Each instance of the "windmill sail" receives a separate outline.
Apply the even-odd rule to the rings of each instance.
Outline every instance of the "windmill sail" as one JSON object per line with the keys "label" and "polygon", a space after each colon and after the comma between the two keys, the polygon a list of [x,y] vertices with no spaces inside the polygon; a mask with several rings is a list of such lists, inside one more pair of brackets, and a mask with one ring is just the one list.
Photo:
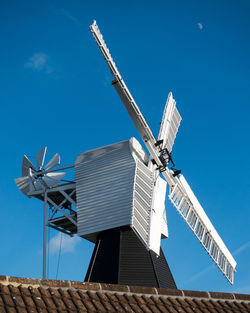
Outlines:
{"label": "windmill sail", "polygon": [[43,166],[46,153],[47,149],[47,147],[45,147],[41,149],[38,153],[35,158],[36,158],[36,162],[39,169],[40,170]]}
{"label": "windmill sail", "polygon": [[[173,171],[166,167],[162,173],[170,187],[170,193],[169,198],[179,212],[184,218],[188,225],[219,268],[231,284],[233,284],[233,276],[236,266],[236,262],[228,250],[220,237],[216,231],[182,175],[180,178],[173,176]],[[156,145],[156,141],[149,126],[123,80],[112,58],[101,33],[95,21],[90,27],[90,29],[109,67],[114,78],[113,84],[143,140],[149,152],[151,157],[159,168],[163,165],[159,154],[159,150]],[[158,138],[164,139],[165,144],[171,150],[180,122],[181,118],[175,106],[175,101],[171,99],[172,95],[170,95],[169,101],[164,112],[163,121]],[[168,139],[171,138],[171,141],[168,146]]]}
{"label": "windmill sail", "polygon": [[46,171],[47,171],[60,164],[60,156],[57,152],[44,168],[45,170]]}
{"label": "windmill sail", "polygon": [[15,179],[15,183],[16,183],[20,191],[26,195],[28,195],[30,188],[30,178],[29,176],[25,176],[23,177],[17,178]]}
{"label": "windmill sail", "polygon": [[[156,141],[152,132],[149,126],[140,110],[132,96],[129,91],[116,66],[108,49],[101,33],[95,20],[90,27],[90,29],[96,41],[98,46],[101,51],[108,66],[114,78],[112,83],[114,86],[123,103],[141,136],[141,137],[150,153],[151,158],[154,159],[157,165],[160,166],[161,162],[159,158],[159,152],[155,145]],[[168,183],[171,178],[169,171],[165,171],[165,176],[168,176]]]}
{"label": "windmill sail", "polygon": [[173,97],[172,93],[170,92],[168,96],[168,97],[164,111],[162,120],[160,130],[159,129],[158,141],[162,140],[162,144],[161,148],[163,149],[167,148],[168,152],[171,152],[181,120],[182,119],[176,107],[176,102]]}
{"label": "windmill sail", "polygon": [[219,268],[229,281],[233,284],[233,276],[236,266],[236,262],[215,229],[202,207],[192,191],[189,185],[182,174],[180,177],[177,182],[174,186],[170,188],[169,193],[169,198],[178,211],[197,238],[202,245]]}
{"label": "windmill sail", "polygon": [[47,147],[42,148],[36,156],[37,169],[28,158],[25,154],[23,158],[22,169],[22,178],[16,178],[15,181],[18,187],[26,196],[30,197],[34,192],[39,191],[43,191],[47,188],[51,188],[52,187],[62,180],[66,173],[64,172],[50,173],[50,170],[54,172],[56,170],[52,170],[54,167],[60,164],[60,156],[56,153],[46,166],[43,168]]}
{"label": "windmill sail", "polygon": [[28,158],[26,155],[24,155],[22,165],[22,176],[25,177],[23,176],[28,176],[29,174],[29,169],[32,168],[30,169],[35,170],[35,166],[32,163]]}
{"label": "windmill sail", "polygon": [[141,113],[135,101],[130,93],[119,72],[116,66],[106,45],[102,35],[95,20],[94,22],[90,27],[90,29],[109,67],[111,72],[114,77],[114,81],[112,83],[125,106],[135,125],[140,134],[144,141],[144,142],[149,141],[155,142],[154,137],[145,119]]}

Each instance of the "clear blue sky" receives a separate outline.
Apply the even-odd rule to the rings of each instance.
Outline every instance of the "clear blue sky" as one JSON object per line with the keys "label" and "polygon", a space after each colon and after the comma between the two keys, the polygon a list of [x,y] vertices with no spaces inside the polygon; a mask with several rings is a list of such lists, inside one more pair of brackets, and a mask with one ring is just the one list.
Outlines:
{"label": "clear blue sky", "polygon": [[[0,231],[1,249],[0,274],[39,278],[42,273],[42,203],[35,199],[28,199],[15,187],[14,178],[21,176],[21,163],[24,152],[32,159],[43,146],[48,145],[47,162],[57,151],[61,156],[63,165],[72,164],[78,155],[86,150],[128,139],[133,136],[139,139],[139,135],[111,84],[112,77],[88,28],[92,21],[96,19],[114,59],[126,83],[156,136],[168,92],[172,91],[183,119],[173,150],[175,163],[181,169],[217,230],[238,263],[233,288],[225,279],[204,251],[170,203],[166,203],[170,237],[162,243],[165,254],[179,288],[184,289],[250,293],[250,234],[249,181],[250,77],[250,1],[52,1],[1,1],[0,2],[0,85],[1,123],[0,189],[1,205],[0,213],[1,225]],[[83,239],[64,240],[58,275],[59,279],[83,280],[86,270],[94,246]],[[55,279],[58,259],[57,232],[50,231],[50,247],[49,278]]]}

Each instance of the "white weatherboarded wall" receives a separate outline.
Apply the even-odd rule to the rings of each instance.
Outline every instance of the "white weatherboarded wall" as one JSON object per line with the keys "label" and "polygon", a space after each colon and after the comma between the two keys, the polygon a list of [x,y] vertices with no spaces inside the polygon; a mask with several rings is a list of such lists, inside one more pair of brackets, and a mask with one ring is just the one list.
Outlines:
{"label": "white weatherboarded wall", "polygon": [[[154,179],[152,170],[148,168],[148,157],[137,140],[134,137],[129,140],[85,152],[79,155],[75,163],[76,199],[77,197],[77,219],[78,235],[91,241],[95,242],[98,235],[102,231],[123,226],[130,226],[142,241],[147,248],[159,253],[162,225],[165,195],[165,190],[163,196],[158,193],[163,190],[165,185],[156,192],[158,200],[155,199],[153,205],[152,203],[154,184]],[[156,216],[152,213],[152,209],[157,212]],[[153,239],[157,237],[156,241]]]}
{"label": "white weatherboarded wall", "polygon": [[[147,162],[147,157],[140,145],[134,138],[129,140],[86,152],[78,156],[75,165],[76,191],[77,201],[77,210],[78,234],[94,242],[97,234],[102,231],[113,228],[132,224],[135,177],[137,162]],[[146,165],[142,164],[146,169]]]}

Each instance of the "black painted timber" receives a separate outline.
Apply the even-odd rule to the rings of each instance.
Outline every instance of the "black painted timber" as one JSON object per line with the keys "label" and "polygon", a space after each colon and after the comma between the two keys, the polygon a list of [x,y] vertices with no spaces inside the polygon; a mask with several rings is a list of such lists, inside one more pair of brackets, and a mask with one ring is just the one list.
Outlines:
{"label": "black painted timber", "polygon": [[135,233],[128,227],[123,227],[102,232],[98,238],[91,259],[85,279],[88,282],[95,282],[115,284],[128,285],[158,287],[166,288],[177,289],[174,279],[162,250],[160,252],[160,256],[157,256],[153,251],[148,251]]}

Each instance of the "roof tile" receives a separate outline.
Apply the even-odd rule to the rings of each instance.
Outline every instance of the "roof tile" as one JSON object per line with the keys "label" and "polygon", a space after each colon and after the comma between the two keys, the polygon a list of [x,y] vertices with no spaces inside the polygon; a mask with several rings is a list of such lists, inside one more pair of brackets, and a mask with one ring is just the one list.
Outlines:
{"label": "roof tile", "polygon": [[130,305],[127,301],[127,300],[124,295],[116,294],[117,299],[118,299],[120,304],[121,304],[122,309],[123,307],[123,311],[120,312],[128,312],[128,313],[132,312],[134,313],[133,309],[132,308],[133,304],[132,303],[130,307]]}
{"label": "roof tile", "polygon": [[40,282],[41,287],[42,286],[51,287],[70,287],[70,282],[65,280],[55,280],[44,279],[40,280]]}
{"label": "roof tile", "polygon": [[209,292],[209,293],[211,297],[211,298],[220,299],[234,299],[234,297],[232,293],[225,293],[213,292]]}
{"label": "roof tile", "polygon": [[184,296],[188,297],[192,297],[193,299],[193,297],[204,298],[208,298],[208,293],[203,291],[195,291],[183,290]]}
{"label": "roof tile", "polygon": [[107,298],[108,298],[109,302],[113,304],[112,305],[117,312],[122,312],[123,310],[123,308],[119,301],[118,297],[117,299],[117,294],[109,294]]}
{"label": "roof tile", "polygon": [[235,302],[235,304],[238,308],[239,311],[244,312],[246,311],[245,306],[240,302]]}
{"label": "roof tile", "polygon": [[86,294],[88,293],[83,292],[79,292],[80,297],[88,311],[95,312],[97,312],[96,308],[93,304],[90,297]]}
{"label": "roof tile", "polygon": [[109,302],[109,299],[105,293],[96,292],[97,296],[99,297],[100,301],[105,302]]}
{"label": "roof tile", "polygon": [[164,297],[159,297],[160,301],[163,303],[164,307],[168,307],[166,308],[170,311],[168,312],[175,313],[179,311],[176,311],[172,305],[173,304],[169,301],[170,300]]}
{"label": "roof tile", "polygon": [[139,305],[140,309],[145,313],[152,313],[152,310],[147,306],[149,305],[143,304],[144,305],[140,304]]}
{"label": "roof tile", "polygon": [[131,293],[147,294],[156,294],[156,289],[152,287],[148,287],[134,286],[129,286],[129,289]]}
{"label": "roof tile", "polygon": [[176,299],[176,301],[174,302],[170,300],[173,304],[174,307],[176,311],[181,312],[197,312],[201,312],[200,308],[196,304],[195,302],[191,302],[190,304],[186,303],[186,301],[182,299]]}
{"label": "roof tile", "polygon": [[52,299],[51,295],[48,290],[49,289],[44,289],[40,287],[38,289],[45,304],[47,309],[51,310],[55,310],[56,308],[55,304]]}
{"label": "roof tile", "polygon": [[25,304],[21,296],[19,295],[16,295],[12,296],[12,299],[15,304],[15,307],[21,308],[25,308]]}
{"label": "roof tile", "polygon": [[4,307],[4,302],[1,296],[1,293],[0,295],[0,308]]}
{"label": "roof tile", "polygon": [[241,313],[250,312],[250,295],[235,294],[229,293],[190,291],[172,290],[161,288],[155,288],[135,286],[125,286],[106,284],[63,281],[40,280],[0,276],[0,313],[59,313],[88,312],[92,313],[97,312],[102,313],[107,312],[156,313],[224,313],[230,312]]}
{"label": "roof tile", "polygon": [[34,288],[30,289],[31,295],[32,293],[32,298],[36,305],[36,308],[46,309],[46,305],[42,298],[42,297],[38,289],[35,288],[33,289]]}
{"label": "roof tile", "polygon": [[184,301],[183,302],[182,307],[188,312],[202,312],[202,307],[201,309],[195,300],[195,297],[194,299],[186,298],[182,300]]}
{"label": "roof tile", "polygon": [[[105,298],[105,302],[103,296],[102,298],[102,303],[104,307],[105,307],[108,312],[116,312],[116,304],[115,306],[112,300],[111,295],[107,293]],[[99,293],[98,296],[100,296]]]}
{"label": "roof tile", "polygon": [[157,308],[159,309],[161,313],[168,313],[169,312],[165,306],[163,305],[161,301],[158,301],[156,304]]}
{"label": "roof tile", "polygon": [[238,308],[233,301],[225,301],[230,308],[230,310],[232,310],[234,312],[240,310]]}
{"label": "roof tile", "polygon": [[108,284],[102,283],[101,285],[101,289],[107,291],[125,292],[128,292],[129,291],[129,287],[125,285],[120,285]]}
{"label": "roof tile", "polygon": [[188,303],[187,304],[183,298],[177,298],[176,300],[178,304],[178,307],[176,304],[176,308],[179,312],[179,310],[183,309],[184,312],[193,312],[193,311],[190,307]]}
{"label": "roof tile", "polygon": [[131,305],[130,303],[130,306],[133,312],[139,313],[143,313],[145,312],[141,309],[139,304],[136,304],[132,303]]}
{"label": "roof tile", "polygon": [[69,293],[73,302],[75,305],[78,311],[82,312],[86,312],[87,310],[86,306],[85,306],[81,300],[81,298],[77,292],[72,290],[68,290]]}
{"label": "roof tile", "polygon": [[[17,313],[29,313],[26,308],[16,307]],[[0,312],[2,313],[1,310]]]}
{"label": "roof tile", "polygon": [[207,309],[206,305],[199,299],[193,298],[192,300],[195,304],[196,306],[203,309]]}
{"label": "roof tile", "polygon": [[[29,278],[17,277],[8,277],[8,282],[11,283],[21,284],[30,285],[39,285],[39,281],[41,280],[37,279]],[[7,276],[5,276],[6,281],[7,280]]]}
{"label": "roof tile", "polygon": [[137,295],[133,295],[133,297],[136,301],[138,304],[143,304],[141,305],[145,304],[145,301],[143,297]]}
{"label": "roof tile", "polygon": [[7,307],[14,307],[15,305],[13,301],[11,296],[8,294],[4,293],[3,295],[2,293],[2,298],[4,303],[5,303]]}
{"label": "roof tile", "polygon": [[218,301],[217,303],[221,305],[221,306],[224,310],[225,311],[227,312],[232,309],[230,305],[229,305],[224,301]]}
{"label": "roof tile", "polygon": [[235,299],[239,300],[243,300],[250,301],[250,295],[246,294],[234,294],[235,298]]}
{"label": "roof tile", "polygon": [[248,311],[249,313],[250,311],[250,306],[249,302],[248,304],[244,302],[240,303],[244,306],[245,306],[245,307]]}
{"label": "roof tile", "polygon": [[7,307],[7,312],[10,313],[16,313],[17,312],[15,308],[13,307]]}
{"label": "roof tile", "polygon": [[63,301],[69,311],[75,311],[77,310],[68,292],[64,290],[60,289],[58,290],[61,295]]}
{"label": "roof tile", "polygon": [[183,294],[181,290],[175,289],[159,288],[158,287],[157,291],[159,295],[166,295],[171,296],[169,295],[176,296],[183,296]]}
{"label": "roof tile", "polygon": [[93,304],[99,313],[100,312],[106,312],[106,309],[99,297],[96,293],[91,291],[87,291],[87,293]]}
{"label": "roof tile", "polygon": [[158,308],[158,303],[160,307],[161,306],[161,302],[158,298],[152,297],[150,297],[150,301],[151,300],[148,304],[148,305],[152,312],[157,313],[161,313],[161,311],[159,307]]}
{"label": "roof tile", "polygon": [[215,309],[213,303],[212,305],[212,301],[208,300],[210,301],[205,300],[201,300],[201,304],[205,306],[209,311],[210,312],[214,313],[214,312],[218,313],[217,312]]}
{"label": "roof tile", "polygon": [[95,307],[98,313],[99,312],[106,312],[106,309],[100,301],[93,300],[93,302],[92,302]]}
{"label": "roof tile", "polygon": [[88,283],[84,282],[72,281],[71,283],[71,287],[75,288],[75,289],[92,290],[96,290],[94,291],[100,290],[100,284],[98,283]]}
{"label": "roof tile", "polygon": [[99,301],[99,298],[97,294],[95,293],[97,292],[90,291],[86,291],[88,292],[84,293],[86,297],[86,293],[91,301],[95,300]]}
{"label": "roof tile", "polygon": [[60,310],[62,310],[66,311],[67,308],[66,307],[64,303],[61,298],[61,296],[58,290],[50,288],[48,288],[48,290],[51,296],[51,298],[54,303],[56,307],[56,308],[60,308]]}
{"label": "roof tile", "polygon": [[130,295],[124,294],[124,296],[129,304],[137,304],[137,301],[135,296],[134,295]]}
{"label": "roof tile", "polygon": [[19,291],[23,298],[24,297],[31,297],[31,294],[28,288],[22,287],[22,285],[18,286]]}
{"label": "roof tile", "polygon": [[13,295],[20,295],[20,289],[19,291],[18,287],[14,287],[13,285],[9,285],[8,288],[9,288],[9,292]]}
{"label": "roof tile", "polygon": [[173,306],[177,306],[178,308],[179,304],[178,301],[176,299],[172,298],[169,297],[168,300],[170,301]]}
{"label": "roof tile", "polygon": [[9,294],[10,292],[8,286],[2,285],[0,285],[0,293],[3,294]]}
{"label": "roof tile", "polygon": [[[159,313],[159,311],[156,306],[155,303],[152,299],[153,298],[146,296],[148,297],[142,296],[140,297],[142,301],[141,302],[139,298],[138,300],[138,304],[143,311],[144,312],[154,312]],[[159,302],[161,301],[159,300],[158,300]]]}
{"label": "roof tile", "polygon": [[31,310],[35,308],[36,306],[31,296],[30,297],[26,296],[24,298],[23,296],[24,302],[25,304],[28,309]]}

